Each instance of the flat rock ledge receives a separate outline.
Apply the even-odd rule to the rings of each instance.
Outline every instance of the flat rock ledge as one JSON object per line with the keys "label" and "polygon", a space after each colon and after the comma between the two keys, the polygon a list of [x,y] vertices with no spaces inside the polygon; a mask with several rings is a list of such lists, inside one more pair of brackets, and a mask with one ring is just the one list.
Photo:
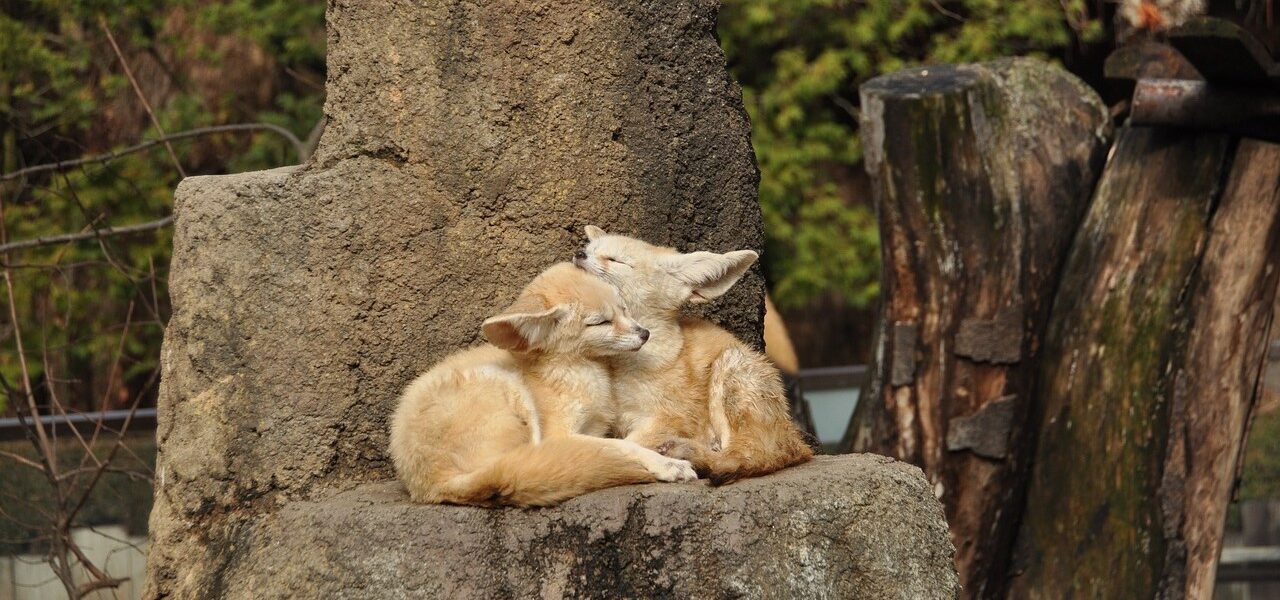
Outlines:
{"label": "flat rock ledge", "polygon": [[874,455],[827,457],[773,475],[714,489],[702,482],[621,487],[589,494],[552,509],[498,510],[411,504],[397,482],[370,483],[319,501],[298,501],[258,520],[240,536],[220,592],[231,598],[728,598],[955,598],[959,590],[944,513],[919,468]]}

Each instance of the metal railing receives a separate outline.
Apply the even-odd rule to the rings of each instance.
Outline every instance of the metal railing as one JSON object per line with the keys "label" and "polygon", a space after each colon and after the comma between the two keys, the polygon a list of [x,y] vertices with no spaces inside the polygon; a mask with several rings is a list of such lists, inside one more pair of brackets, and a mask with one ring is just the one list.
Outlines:
{"label": "metal railing", "polygon": [[[108,430],[118,430],[129,418],[130,410],[108,410],[110,411],[76,413],[65,415],[43,415],[39,417],[40,422],[51,435],[70,434],[69,428],[74,427],[82,433],[89,432],[100,425]],[[29,419],[17,417],[0,418],[0,440],[22,439],[26,437],[26,430],[31,424]],[[149,431],[155,429],[156,419],[156,408],[140,408],[133,412],[133,416],[129,423],[130,431]]]}

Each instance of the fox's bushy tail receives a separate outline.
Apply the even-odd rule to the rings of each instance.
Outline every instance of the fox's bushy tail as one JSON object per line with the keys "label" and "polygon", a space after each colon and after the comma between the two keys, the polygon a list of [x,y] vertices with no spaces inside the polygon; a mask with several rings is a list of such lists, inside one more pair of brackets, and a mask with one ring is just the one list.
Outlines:
{"label": "fox's bushy tail", "polygon": [[446,503],[482,506],[550,506],[592,491],[620,485],[652,482],[658,479],[638,461],[609,446],[602,440],[580,437],[557,437],[547,439],[536,445],[530,444],[519,446],[479,471],[457,476],[442,489],[442,501]]}
{"label": "fox's bushy tail", "polygon": [[808,461],[813,455],[813,451],[797,429],[791,434],[768,436],[774,439],[752,439],[747,436],[739,436],[728,449],[722,452],[708,453],[708,459],[705,464],[705,474],[712,484],[717,486],[732,483],[742,479],[766,475],[790,466]]}
{"label": "fox's bushy tail", "polygon": [[[809,460],[814,451],[791,417],[788,400],[778,372],[762,355],[735,346],[723,352],[711,366],[710,405],[714,413],[722,411],[725,427],[732,432],[722,452],[705,452],[699,475],[706,475],[713,485],[722,485],[746,478],[764,475]],[[713,414],[713,422],[719,417]]]}

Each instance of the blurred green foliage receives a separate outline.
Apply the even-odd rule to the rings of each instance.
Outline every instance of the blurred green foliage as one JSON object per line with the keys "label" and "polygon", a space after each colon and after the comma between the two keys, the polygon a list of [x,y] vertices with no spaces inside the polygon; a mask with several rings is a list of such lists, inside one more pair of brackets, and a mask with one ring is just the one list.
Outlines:
{"label": "blurred green foliage", "polygon": [[[762,175],[760,194],[769,240],[766,258],[775,298],[782,307],[797,307],[833,291],[852,307],[868,307],[878,295],[878,239],[859,164],[857,85],[875,75],[917,63],[978,60],[1013,54],[1057,54],[1077,37],[1099,36],[1102,27],[1084,16],[1083,0],[1061,3],[1038,0],[724,0],[719,32],[735,76],[742,83]],[[100,27],[112,30],[155,108],[158,121],[168,133],[220,123],[267,121],[305,137],[322,114],[324,65],[324,2],[293,0],[0,0],[0,116],[5,124],[0,145],[2,170],[100,153],[159,134],[141,114],[135,94]],[[27,251],[10,257],[12,263],[58,267],[17,270],[17,307],[34,376],[67,377],[68,395],[109,396],[104,379],[133,392],[154,368],[168,302],[163,295],[170,241],[167,229],[155,233]],[[1,186],[10,240],[149,220],[168,214],[179,175],[160,147],[105,164]],[[251,170],[295,162],[292,148],[273,134],[224,134],[173,145],[189,175]],[[17,361],[11,343],[0,357],[0,373],[11,385],[18,381]],[[120,371],[110,373],[123,335]]]}
{"label": "blurred green foliage", "polygon": [[[166,133],[228,123],[264,121],[285,127],[304,139],[321,116],[325,57],[324,3],[289,0],[0,0],[0,171],[9,172],[28,166],[94,155],[160,136],[145,114],[102,28],[113,33]],[[148,394],[167,314],[166,280],[171,231],[161,231],[10,253],[8,260],[14,265],[16,307],[32,377],[42,399],[60,385],[64,404],[83,409],[127,405],[137,393]],[[8,240],[152,221],[169,214],[179,174],[164,147],[158,147],[103,164],[0,183]],[[264,132],[219,134],[173,144],[188,175],[263,169],[296,162],[295,149],[279,136]],[[12,329],[8,330],[0,360],[0,374],[9,386],[19,386],[20,376]]]}
{"label": "blurred green foliage", "polygon": [[1092,40],[1104,34],[1101,21],[1087,17],[1083,0],[1048,1],[1041,0],[724,0],[718,30],[733,73],[742,86],[753,127],[753,142],[762,174],[760,196],[768,239],[766,261],[775,301],[782,307],[797,307],[833,290],[852,306],[865,308],[878,296],[879,239],[869,201],[855,184],[860,163],[857,85],[872,77],[916,64],[988,60],[1001,56],[1038,54],[1054,58],[1079,38]]}

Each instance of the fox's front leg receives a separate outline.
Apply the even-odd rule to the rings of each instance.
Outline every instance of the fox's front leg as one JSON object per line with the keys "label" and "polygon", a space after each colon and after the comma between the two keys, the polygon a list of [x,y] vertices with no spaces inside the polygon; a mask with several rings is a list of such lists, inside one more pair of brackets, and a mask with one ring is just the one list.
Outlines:
{"label": "fox's front leg", "polygon": [[697,474],[693,466],[689,461],[677,458],[665,456],[650,449],[626,440],[592,437],[574,433],[574,437],[585,438],[610,448],[637,461],[642,465],[660,481],[671,482],[689,481],[697,479]]}
{"label": "fox's front leg", "polygon": [[625,440],[667,457],[689,461],[699,475],[705,475],[710,472],[710,466],[714,459],[714,449],[707,445],[696,440],[682,436],[658,425],[657,419],[645,418],[635,422],[626,436]]}

